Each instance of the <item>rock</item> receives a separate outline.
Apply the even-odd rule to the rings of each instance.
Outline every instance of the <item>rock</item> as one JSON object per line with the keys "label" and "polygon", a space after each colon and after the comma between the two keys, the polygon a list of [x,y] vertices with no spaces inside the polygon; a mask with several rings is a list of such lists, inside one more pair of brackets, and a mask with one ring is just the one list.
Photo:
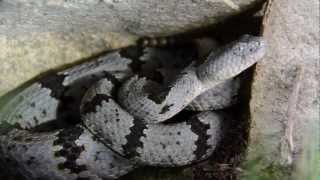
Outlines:
{"label": "rock", "polygon": [[263,2],[265,0],[239,0],[235,1],[227,0],[206,0],[202,1],[190,0],[173,0],[169,1],[145,0],[89,0],[85,1],[81,0],[2,0],[0,3],[0,23],[1,25],[0,32],[4,32],[14,34],[18,32],[61,31],[69,32],[76,29],[105,29],[112,32],[127,32],[141,36],[157,36],[170,35],[187,31],[219,22],[226,18],[239,13],[253,6],[257,3]]}
{"label": "rock", "polygon": [[299,179],[316,179],[316,175],[319,170],[319,156],[320,138],[319,105],[320,101],[319,90],[319,81],[320,77],[319,68],[319,1],[312,0],[307,3],[297,0],[279,0],[277,1],[270,1],[264,23],[264,35],[269,45],[267,56],[257,65],[253,82],[252,91],[252,98],[250,104],[252,125],[250,135],[250,140],[247,159],[243,166],[246,170],[243,179],[249,179],[254,177],[256,179],[290,179],[294,178]]}
{"label": "rock", "polygon": [[229,0],[208,0],[204,1],[184,0],[165,1],[149,0],[130,1],[126,0],[87,0],[89,1],[77,0],[70,1],[64,0],[0,0],[0,47],[1,51],[0,56],[0,97],[23,83],[50,69],[55,69],[63,65],[73,63],[77,61],[82,60],[108,50],[124,47],[136,43],[137,36],[157,36],[170,35],[184,32],[219,22],[226,18],[244,11],[257,3],[261,3],[264,0],[240,0],[233,2]]}
{"label": "rock", "polygon": [[40,33],[30,33],[20,34],[13,37],[4,35],[0,35],[0,47],[1,51],[0,56],[0,96],[1,96],[25,82],[35,77],[41,73],[72,63],[83,60],[101,53],[105,51],[122,47],[134,44],[135,36],[122,36],[121,34],[108,32],[100,32],[96,30],[92,32],[89,31],[69,33],[44,32]]}

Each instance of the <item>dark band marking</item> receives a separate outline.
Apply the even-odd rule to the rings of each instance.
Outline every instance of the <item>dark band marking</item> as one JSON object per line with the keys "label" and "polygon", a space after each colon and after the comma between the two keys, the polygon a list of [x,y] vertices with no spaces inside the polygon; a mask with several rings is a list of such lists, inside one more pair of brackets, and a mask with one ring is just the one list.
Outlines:
{"label": "dark band marking", "polygon": [[120,81],[112,74],[110,72],[104,71],[103,72],[103,77],[107,79],[112,82],[112,83],[116,88],[119,84],[120,86]]}
{"label": "dark band marking", "polygon": [[67,87],[63,85],[63,82],[66,76],[61,74],[51,74],[39,80],[39,82],[42,86],[42,87],[50,89],[52,91],[51,94],[54,98],[59,99],[63,96],[63,94],[65,91]]}
{"label": "dark band marking", "polygon": [[177,75],[176,79],[171,82],[170,83],[169,85],[164,88],[160,94],[151,93],[148,95],[148,99],[149,99],[156,103],[157,104],[162,104],[163,102],[171,91],[171,89],[175,86],[171,86],[174,85],[176,80],[181,78],[186,74],[187,74],[186,72],[182,72]]}
{"label": "dark band marking", "polygon": [[[97,105],[101,105],[103,100],[104,101],[109,102],[109,100],[113,97],[117,97],[113,95],[114,90],[113,92],[112,90],[111,95],[111,96],[104,94],[96,94],[94,98],[93,99],[89,101],[84,104],[82,109],[82,113],[86,114],[89,113],[96,112],[96,107]],[[103,78],[105,78],[109,80],[115,87],[121,83],[116,78],[116,77],[110,73],[106,71],[103,71]]]}
{"label": "dark band marking", "polygon": [[[78,79],[71,84],[70,83],[70,87],[66,87],[63,93],[60,98],[60,101],[58,109],[58,119],[64,121],[65,121],[71,124],[75,124],[79,123],[81,118],[80,115],[80,109],[79,109],[81,102],[81,98],[93,84],[103,78],[106,78],[116,85],[118,84],[117,80],[111,73],[104,71],[100,71],[102,72],[98,72],[95,74],[91,74],[89,77],[91,78],[83,78]],[[72,92],[72,94],[68,94],[68,92]]]}
{"label": "dark band marking", "polygon": [[173,87],[169,86],[165,88],[164,88],[160,94],[152,93],[151,92],[148,96],[148,100],[149,99],[156,103],[157,104],[162,104],[165,99],[171,90],[171,88]]}
{"label": "dark band marking", "polygon": [[2,121],[4,122],[1,122],[0,131],[0,136],[5,135],[6,135],[11,131],[14,129],[23,129],[20,124],[16,122],[17,123],[11,124],[6,121]]}
{"label": "dark band marking", "polygon": [[211,147],[207,144],[207,140],[208,140],[210,136],[207,133],[207,132],[211,125],[205,124],[198,119],[197,116],[193,116],[191,119],[186,122],[189,125],[191,125],[191,131],[198,135],[198,138],[196,142],[195,143],[197,148],[196,149],[194,152],[197,161],[198,160],[200,159],[206,154],[207,150]]}
{"label": "dark band marking", "polygon": [[32,156],[30,157],[29,158],[26,162],[29,167],[30,165],[36,163],[35,159],[36,158]]}
{"label": "dark band marking", "polygon": [[170,111],[170,107],[174,106],[174,104],[169,104],[171,105],[165,105],[161,110],[160,114],[164,114],[169,111]]}
{"label": "dark band marking", "polygon": [[80,136],[83,132],[82,128],[78,126],[71,128],[66,128],[59,132],[58,136],[57,134],[58,139],[53,142],[54,147],[55,146],[62,146],[61,150],[55,152],[55,156],[58,157],[63,157],[67,160],[65,162],[58,164],[58,168],[61,169],[69,169],[71,173],[74,173],[78,174],[83,171],[87,170],[86,166],[84,165],[78,165],[76,162],[80,155],[85,149],[85,148],[86,147],[77,145],[75,142]]}
{"label": "dark band marking", "polygon": [[108,102],[109,102],[109,100],[113,97],[103,94],[96,94],[94,98],[93,99],[89,101],[84,104],[82,109],[82,113],[86,114],[89,113],[94,113],[98,112],[96,110],[96,106],[101,106],[103,101]]}
{"label": "dark band marking", "polygon": [[142,66],[145,62],[142,61],[138,58],[141,57],[143,54],[143,48],[134,46],[131,46],[120,50],[120,52],[119,53],[121,57],[127,58],[131,60],[131,63],[129,65],[133,72],[139,74],[140,71],[141,73]]}
{"label": "dark band marking", "polygon": [[145,123],[142,121],[138,119],[134,119],[133,122],[134,125],[130,128],[130,134],[126,135],[126,136],[127,143],[126,144],[122,146],[126,158],[132,158],[139,155],[137,151],[137,149],[138,147],[143,148],[143,144],[140,140],[141,137],[144,136],[143,131],[147,128]]}

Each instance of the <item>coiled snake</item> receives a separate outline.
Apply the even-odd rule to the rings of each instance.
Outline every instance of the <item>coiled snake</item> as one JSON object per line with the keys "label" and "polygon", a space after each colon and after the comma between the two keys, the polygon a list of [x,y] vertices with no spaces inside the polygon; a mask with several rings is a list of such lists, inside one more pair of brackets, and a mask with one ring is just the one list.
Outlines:
{"label": "coiled snake", "polygon": [[[218,51],[211,53],[203,63],[192,63],[185,67],[173,76],[166,78],[170,80],[161,84],[147,79],[134,74],[130,66],[132,60],[123,57],[117,52],[113,52],[93,62],[88,62],[40,79],[15,96],[5,107],[1,112],[0,147],[0,160],[6,164],[6,169],[22,175],[27,179],[114,179],[129,172],[136,167],[143,165],[161,166],[168,167],[185,165],[201,161],[209,157],[215,149],[223,134],[221,128],[223,116],[211,110],[220,105],[201,106],[207,97],[219,87],[230,83],[230,79],[234,77],[261,59],[265,51],[265,44],[261,37],[257,37],[245,35]],[[186,108],[200,112],[179,122],[172,121],[178,113]],[[74,125],[69,125],[80,120],[82,121]]]}

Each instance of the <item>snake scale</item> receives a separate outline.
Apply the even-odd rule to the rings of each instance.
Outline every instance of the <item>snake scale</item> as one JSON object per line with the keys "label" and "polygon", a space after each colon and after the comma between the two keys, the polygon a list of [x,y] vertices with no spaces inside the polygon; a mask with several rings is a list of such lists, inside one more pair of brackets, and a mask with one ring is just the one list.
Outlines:
{"label": "snake scale", "polygon": [[[232,96],[233,92],[223,90],[232,84],[231,79],[261,59],[265,52],[265,43],[261,37],[245,35],[217,51],[212,51],[203,63],[191,63],[180,68],[174,68],[166,67],[159,70],[162,74],[167,74],[162,83],[153,81],[135,73],[130,66],[132,62],[131,58],[122,57],[119,51],[112,52],[93,61],[80,64],[60,72],[48,75],[30,85],[10,100],[1,113],[0,146],[0,161],[5,163],[6,169],[22,176],[27,179],[115,179],[140,166],[147,165],[167,167],[180,166],[198,162],[207,158],[212,154],[223,135],[222,126],[224,115],[212,110],[227,106],[229,102],[226,97],[219,98],[216,94],[220,92]],[[152,59],[152,55],[157,57],[157,50],[149,49],[142,60]],[[190,116],[179,115],[184,108],[197,112]],[[145,62],[145,68],[150,70],[154,63]],[[162,57],[169,65],[173,60]],[[216,99],[210,100],[211,95]],[[152,73],[154,69],[146,73]]]}

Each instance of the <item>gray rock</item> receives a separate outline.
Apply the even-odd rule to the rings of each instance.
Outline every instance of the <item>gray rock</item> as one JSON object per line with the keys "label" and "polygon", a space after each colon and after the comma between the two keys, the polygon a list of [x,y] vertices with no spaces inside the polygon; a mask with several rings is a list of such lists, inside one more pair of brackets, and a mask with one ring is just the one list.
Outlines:
{"label": "gray rock", "polygon": [[111,49],[121,48],[136,43],[137,36],[160,36],[184,32],[219,22],[226,18],[244,11],[252,6],[256,3],[262,2],[264,0],[239,0],[235,1],[227,0],[206,0],[202,1],[186,0],[163,1],[153,0],[140,0],[138,1],[120,0],[20,0],[0,0],[0,47],[1,51],[0,60],[0,96],[1,96],[25,82],[33,78],[39,74],[89,57]]}
{"label": "gray rock", "polygon": [[319,107],[320,100],[319,91],[319,78],[320,80],[319,65],[319,1],[313,0],[307,3],[297,0],[279,0],[270,5],[264,23],[264,35],[269,45],[269,49],[266,57],[257,65],[252,90],[252,97],[250,105],[252,122],[248,155],[247,160],[243,166],[247,169],[246,173],[250,173],[242,179],[267,177],[267,179],[277,179],[278,176],[282,179],[314,179],[319,169],[317,162],[319,159],[320,136]]}
{"label": "gray rock", "polygon": [[140,36],[169,35],[216,23],[226,18],[239,13],[247,9],[257,2],[261,2],[264,0],[206,0],[202,1],[188,0],[173,0],[169,1],[145,0],[72,0],[2,0],[0,3],[0,23],[1,25],[0,32],[6,32],[12,34],[19,32],[58,31],[64,31],[69,32],[78,28],[85,29],[93,29],[91,28],[106,29],[112,32],[127,32],[140,35]]}
{"label": "gray rock", "polygon": [[106,32],[102,32],[96,29],[95,31],[71,32],[67,33],[45,32],[31,32],[19,34],[13,37],[0,34],[0,97],[6,93],[40,74],[52,69],[60,68],[63,66],[72,64],[78,61],[82,61],[90,57],[101,53],[107,50],[115,49],[133,44],[134,44],[136,38],[133,36],[124,36],[118,33]]}

